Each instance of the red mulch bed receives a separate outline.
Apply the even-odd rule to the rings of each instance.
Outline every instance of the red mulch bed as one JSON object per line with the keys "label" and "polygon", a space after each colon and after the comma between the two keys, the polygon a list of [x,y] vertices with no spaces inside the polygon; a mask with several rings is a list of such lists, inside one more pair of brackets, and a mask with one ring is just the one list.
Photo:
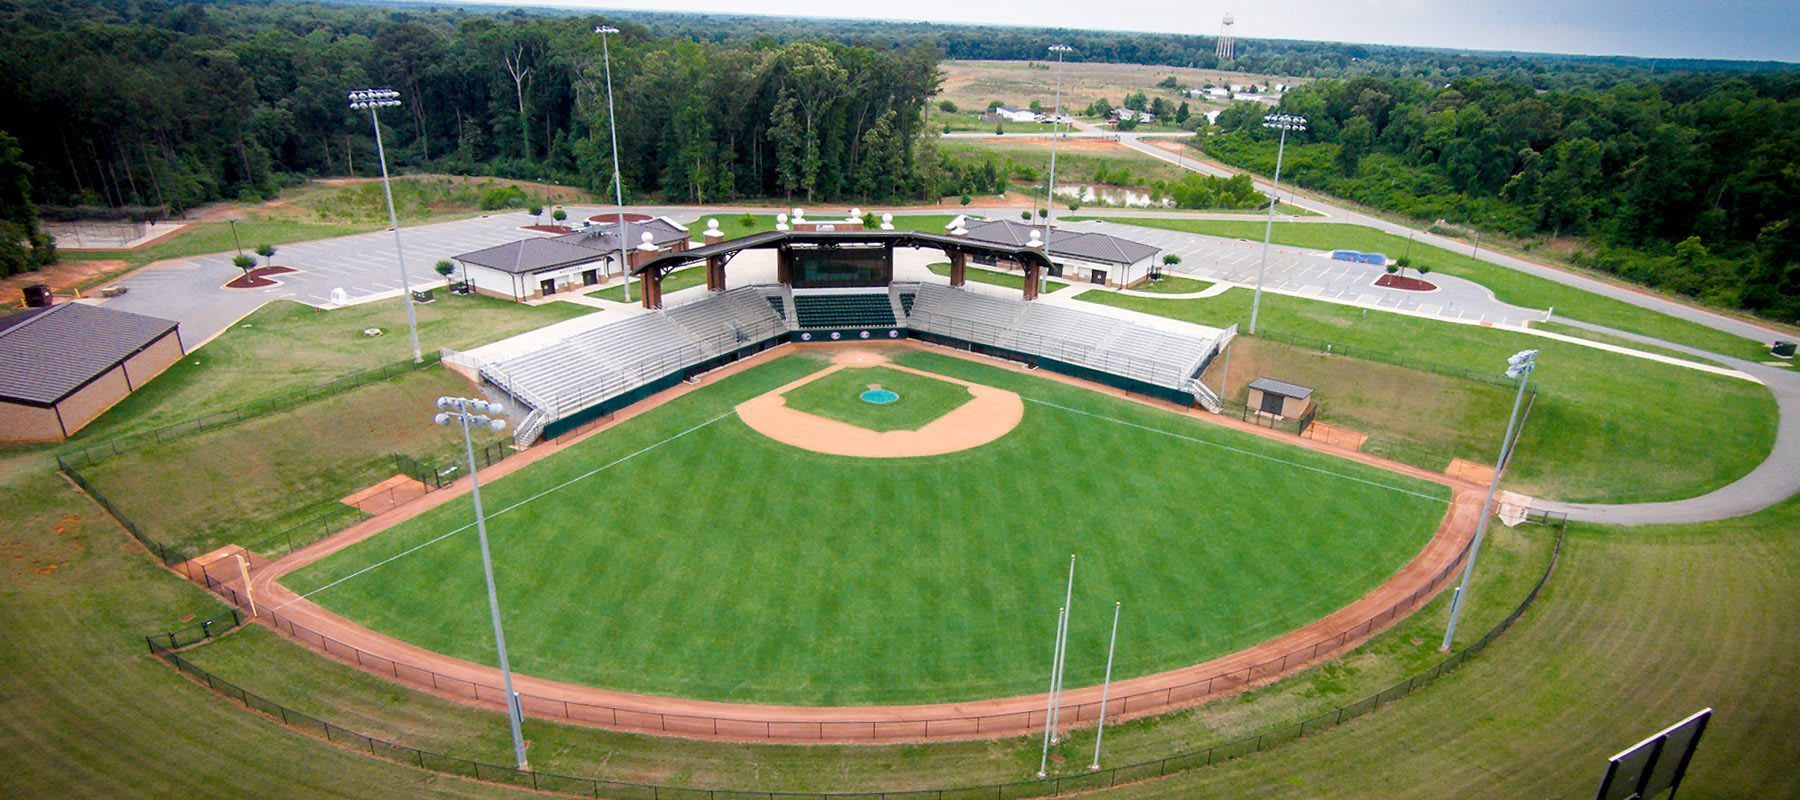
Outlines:
{"label": "red mulch bed", "polygon": [[[588,220],[594,223],[614,223],[618,220],[619,214],[615,213],[604,213],[590,216]],[[623,215],[627,222],[641,222],[653,219],[649,215],[628,212]]]}
{"label": "red mulch bed", "polygon": [[556,234],[565,234],[573,232],[573,229],[567,226],[559,225],[529,225],[522,228],[526,230]]}
{"label": "red mulch bed", "polygon": [[1376,286],[1407,291],[1429,292],[1439,289],[1435,284],[1421,279],[1393,274],[1386,274],[1379,277],[1375,283]]}
{"label": "red mulch bed", "polygon": [[238,289],[261,288],[278,285],[278,281],[271,280],[267,276],[297,272],[297,270],[283,266],[272,266],[252,269],[247,273],[231,280],[224,286]]}

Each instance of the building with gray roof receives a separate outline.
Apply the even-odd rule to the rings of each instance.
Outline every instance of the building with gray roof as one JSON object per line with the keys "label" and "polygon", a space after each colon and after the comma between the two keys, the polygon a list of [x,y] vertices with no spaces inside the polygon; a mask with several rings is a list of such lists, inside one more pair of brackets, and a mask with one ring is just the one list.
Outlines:
{"label": "building with gray roof", "polygon": [[[521,301],[597,285],[609,276],[619,274],[620,231],[618,223],[591,224],[575,232],[549,237],[532,237],[451,257],[461,265],[464,280],[481,294]],[[688,249],[688,229],[663,216],[647,220],[625,222],[623,233],[629,258],[637,259],[646,233],[659,253]]]}
{"label": "building with gray roof", "polygon": [[[1161,249],[1154,246],[1107,234],[1067,230],[1051,226],[1047,254],[1052,261],[1050,275],[1114,286],[1128,286],[1149,274]],[[1044,226],[1028,224],[1017,220],[982,220],[959,216],[946,227],[950,230],[964,229],[968,238],[988,243],[1020,247],[1042,239]],[[985,262],[978,258],[976,263],[1000,264]]]}

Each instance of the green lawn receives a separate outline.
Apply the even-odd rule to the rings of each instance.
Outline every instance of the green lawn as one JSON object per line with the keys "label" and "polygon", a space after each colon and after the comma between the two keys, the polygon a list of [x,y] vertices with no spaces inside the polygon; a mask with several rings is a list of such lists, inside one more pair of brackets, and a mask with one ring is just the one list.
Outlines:
{"label": "green lawn", "polygon": [[1148,281],[1136,286],[1134,290],[1161,294],[1185,294],[1201,292],[1214,285],[1210,282],[1172,275],[1165,273],[1160,280]]}
{"label": "green lawn", "polygon": [[[915,431],[973,399],[966,387],[956,384],[886,367],[843,369],[783,394],[786,407],[880,432],[899,430]],[[886,404],[876,404],[862,400],[860,395],[875,386],[899,394],[899,400]]]}
{"label": "green lawn", "polygon": [[[1014,273],[984,268],[970,264],[965,271],[965,279],[1022,291],[1024,286],[1024,278],[1022,273]],[[1043,292],[1052,292],[1070,285],[1068,282],[1052,278],[1043,278]],[[947,262],[936,262],[928,265],[928,269],[934,274],[947,277],[950,273],[951,265]]]}
{"label": "green lawn", "polygon": [[[1109,173],[1115,174],[1122,168],[1130,168],[1132,185],[1146,185],[1153,180],[1174,181],[1189,172],[1179,166],[1137,151],[1121,147],[1101,153],[1059,146],[1057,156],[1057,175],[1059,184],[1090,181],[1097,168],[1104,166]],[[939,139],[935,145],[943,154],[972,161],[992,157],[1000,164],[1010,161],[1017,165],[1031,168],[1041,176],[1047,174],[1049,165],[1049,142],[1047,138],[1012,142],[1004,140]]]}
{"label": "green lawn", "polygon": [[14,471],[10,462],[0,472],[0,495],[6,496],[7,510],[0,518],[0,652],[0,783],[8,797],[111,798],[165,796],[175,792],[186,798],[344,796],[392,798],[519,797],[517,793],[489,785],[454,780],[370,757],[282,728],[226,702],[146,655],[142,634],[188,624],[182,620],[219,614],[224,606],[196,586],[168,573],[61,477],[47,470]]}
{"label": "green lawn", "polygon": [[[534,609],[508,618],[513,666],[528,674],[630,690],[718,699],[810,703],[913,702],[1036,692],[1065,553],[1083,555],[1070,653],[1103,652],[1106,601],[1122,597],[1137,610],[1131,647],[1121,652],[1115,676],[1132,677],[1195,662],[1269,638],[1338,608],[1391,575],[1422,546],[1443,514],[1446,489],[1062,384],[929,353],[909,353],[899,363],[1020,392],[1031,401],[1019,429],[983,449],[901,462],[797,453],[750,430],[728,412],[738,403],[822,368],[817,357],[791,355],[690,394],[485,487],[498,583],[509,607]],[[457,535],[313,596],[314,600],[380,630],[465,659],[491,660],[474,539]],[[286,578],[303,593],[468,523],[469,509],[451,503]],[[618,505],[579,485],[510,511],[514,503],[685,432],[679,444],[657,446],[607,470],[593,487],[674,481],[708,488],[709,502]],[[1100,658],[1071,660],[1069,681],[1098,682],[1104,666]],[[1182,492],[1150,492],[1130,476],[1182,475]],[[1078,479],[1079,493],[1044,493],[1043,480]],[[1296,463],[1323,470],[1294,481]]]}
{"label": "green lawn", "polygon": [[[1332,343],[1335,353],[1350,348],[1375,360],[1465,370],[1491,369],[1498,376],[1510,355],[1525,348],[1541,351],[1534,379],[1541,393],[1525,427],[1517,458],[1509,472],[1509,487],[1525,493],[1571,501],[1630,502],[1674,499],[1699,495],[1741,477],[1767,456],[1772,446],[1777,414],[1771,393],[1759,384],[1510,331],[1444,322],[1280,295],[1264,295],[1261,320],[1264,331]],[[1172,300],[1089,291],[1081,299],[1219,327],[1235,323],[1247,328],[1252,292],[1235,288],[1213,298]],[[1492,464],[1495,445],[1456,454]],[[1395,404],[1390,425],[1404,425],[1412,413],[1406,405]]]}
{"label": "green lawn", "polygon": [[[679,290],[705,284],[705,266],[701,264],[680,269],[665,275],[662,284],[665,295]],[[587,296],[621,303],[642,301],[642,297],[639,279],[632,279],[628,281],[630,288],[630,300],[626,296],[626,283],[618,283],[608,287],[587,292]]]}
{"label": "green lawn", "polygon": [[[913,746],[774,746],[685,740],[617,733],[527,718],[524,725],[535,768],[550,772],[638,783],[665,782],[687,787],[727,787],[747,791],[903,791],[1017,781],[1037,770],[1040,741],[1035,737]],[[433,697],[321,657],[262,628],[252,627],[185,654],[201,667],[293,709],[363,732],[432,751],[503,764],[511,755],[505,721],[497,712]],[[1385,689],[1444,658],[1435,650],[1447,617],[1443,595],[1423,609],[1348,654],[1286,680],[1195,709],[1153,719],[1109,724],[1106,733],[1107,765],[1147,761],[1249,737],[1323,713]],[[1476,639],[1519,603],[1547,562],[1553,542],[1552,531],[1492,528],[1461,629]],[[1093,750],[1093,729],[1075,730],[1053,749],[1052,774],[1082,775]]]}
{"label": "green lawn", "polygon": [[66,260],[122,260],[135,267],[159,260],[234,251],[240,239],[245,253],[250,253],[260,244],[280,245],[289,243],[337,237],[384,229],[385,224],[309,222],[280,219],[250,219],[236,223],[237,237],[233,236],[232,226],[226,222],[192,222],[186,230],[172,238],[148,247],[131,250],[90,250],[61,252],[60,257]]}
{"label": "green lawn", "polygon": [[1800,796],[1800,738],[1788,733],[1800,709],[1800,639],[1791,634],[1800,613],[1800,498],[1758,514],[1717,523],[1639,528],[1580,526],[1572,532],[1561,564],[1545,595],[1497,647],[1446,678],[1440,685],[1341,729],[1308,737],[1277,752],[1118,791],[1120,798],[1207,797],[1311,798],[1323,796],[1402,800],[1453,797],[1588,797],[1596,790],[1608,757],[1703,707],[1716,709],[1681,791],[1681,797],[1751,798]]}
{"label": "green lawn", "polygon": [[[1530,308],[1553,309],[1557,315],[1695,347],[1751,361],[1762,361],[1768,353],[1764,344],[1545,279],[1476,259],[1468,255],[1414,242],[1409,245],[1407,238],[1356,225],[1332,223],[1275,223],[1271,239],[1274,243],[1325,250],[1348,249],[1384,252],[1392,258],[1410,253],[1412,263],[1485,285],[1503,302]],[[1264,232],[1264,223],[1247,221],[1128,218],[1115,218],[1112,222],[1215,236],[1259,240]]]}
{"label": "green lawn", "polygon": [[[93,441],[189,419],[310,388],[347,374],[407,361],[412,353],[400,298],[325,310],[290,301],[272,301],[198,349],[83,429],[73,441]],[[433,303],[415,305],[421,345],[428,352],[443,347],[464,349],[595,311],[571,303],[553,303],[535,307],[481,296],[459,296],[440,291]],[[368,337],[362,332],[371,327],[383,329],[383,336]]]}
{"label": "green lawn", "polygon": [[[430,422],[436,396],[471,394],[469,382],[442,366],[434,366],[269,415],[82,466],[80,472],[152,538],[195,556],[231,542],[263,553],[285,551],[287,543],[271,537],[301,523],[321,519],[340,524],[361,514],[337,499],[396,474],[394,453],[417,457],[432,463],[449,463],[462,454],[460,438]],[[477,445],[506,439],[504,434],[478,432]],[[316,536],[325,523],[305,528],[308,536]]]}

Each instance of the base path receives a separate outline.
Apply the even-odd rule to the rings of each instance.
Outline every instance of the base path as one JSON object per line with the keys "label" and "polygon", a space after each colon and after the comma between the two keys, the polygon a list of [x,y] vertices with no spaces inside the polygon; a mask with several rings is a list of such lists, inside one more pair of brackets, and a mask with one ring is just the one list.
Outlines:
{"label": "base path", "polygon": [[[514,683],[526,715],[612,729],[700,738],[748,741],[865,743],[998,738],[1042,732],[1048,698],[1043,694],[961,702],[897,706],[818,707],[714,702],[622,692],[514,674]],[[1480,509],[1481,488],[1439,474],[1289,436],[1195,412],[1196,419],[1219,420],[1232,427],[1450,486],[1453,498],[1439,527],[1422,551],[1381,586],[1323,618],[1245,650],[1172,671],[1114,682],[1105,711],[1110,721],[1167,713],[1265,683],[1346,651],[1415,610],[1452,581],[1470,543]],[[256,620],[301,643],[374,674],[450,698],[501,709],[503,696],[498,669],[427,650],[362,626],[297,595],[279,582],[281,576],[468,492],[466,480],[423,497],[253,571],[250,580],[261,612]],[[1101,686],[1066,689],[1058,713],[1067,726],[1091,725],[1100,715]],[[704,376],[698,384],[677,386],[632,408],[630,416],[787,352],[780,347]],[[496,476],[542,457],[534,451],[563,448],[573,443],[557,443],[501,462],[488,471]],[[947,349],[932,350],[1004,367],[1008,364]],[[1155,400],[1132,398],[1145,404],[1174,409]],[[234,595],[240,587],[228,580],[223,588]],[[614,421],[586,433],[584,437],[610,428]]]}
{"label": "base path", "polygon": [[[1024,416],[1024,403],[1016,393],[892,364],[877,351],[856,348],[836,354],[831,367],[795,381],[736,406],[737,415],[748,427],[784,444],[825,454],[873,458],[896,458],[941,455],[986,445],[1014,430]],[[972,399],[916,430],[896,430],[880,432],[787,407],[783,394],[845,368],[881,366],[967,387]]]}

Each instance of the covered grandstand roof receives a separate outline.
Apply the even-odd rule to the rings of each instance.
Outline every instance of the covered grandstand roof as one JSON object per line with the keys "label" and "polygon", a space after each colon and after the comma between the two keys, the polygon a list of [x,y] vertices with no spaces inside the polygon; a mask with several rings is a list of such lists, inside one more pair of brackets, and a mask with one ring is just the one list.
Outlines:
{"label": "covered grandstand roof", "polygon": [[67,303],[23,312],[0,319],[0,399],[40,406],[53,405],[176,329],[175,321],[77,303]]}
{"label": "covered grandstand roof", "polygon": [[908,231],[855,230],[851,231],[777,231],[758,233],[680,252],[665,253],[632,269],[632,275],[656,269],[660,273],[716,256],[730,259],[743,250],[779,248],[788,245],[819,246],[827,247],[869,245],[939,248],[948,251],[993,254],[1046,266],[1049,262],[1039,250],[1030,247],[974,240],[966,237]]}
{"label": "covered grandstand roof", "polygon": [[[1052,257],[1063,257],[1110,264],[1133,264],[1155,256],[1160,248],[1107,234],[1083,232],[1060,229],[1052,226],[1049,238],[1049,252]],[[1041,234],[1042,227],[1013,220],[980,220],[958,218],[968,232],[968,238],[980,241],[1022,246],[1027,245],[1034,230]]]}
{"label": "covered grandstand roof", "polygon": [[[665,216],[634,222],[628,218],[626,224],[626,248],[638,247],[642,232],[652,233],[652,241],[660,247],[690,239],[689,229]],[[596,250],[615,253],[619,249],[618,224],[613,222],[594,223],[579,231],[559,236],[554,239]]]}

